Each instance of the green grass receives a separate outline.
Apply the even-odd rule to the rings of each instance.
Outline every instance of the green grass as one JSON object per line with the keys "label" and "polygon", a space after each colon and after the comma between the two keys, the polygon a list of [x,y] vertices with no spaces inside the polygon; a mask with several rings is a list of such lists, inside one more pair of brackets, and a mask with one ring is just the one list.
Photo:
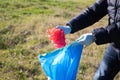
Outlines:
{"label": "green grass", "polygon": [[[37,57],[40,53],[43,53],[51,51],[55,49],[53,45],[50,42],[47,36],[46,30],[52,27],[54,27],[58,25],[65,25],[67,21],[68,21],[72,18],[77,15],[94,2],[96,0],[0,0],[0,80],[47,80],[46,76],[45,75],[41,68],[40,64]],[[97,47],[94,43],[84,49],[82,57],[77,76],[77,80],[90,80],[93,78],[95,71],[98,66],[103,55],[104,49],[105,47],[106,49],[106,45],[98,46]],[[76,39],[82,34],[87,32],[91,32],[95,27],[101,26],[105,26],[107,23],[107,16],[100,21],[89,28],[87,28],[78,32],[74,34],[68,35],[66,35],[66,39],[67,43],[68,44]],[[116,78],[116,80],[120,79],[119,74]]]}

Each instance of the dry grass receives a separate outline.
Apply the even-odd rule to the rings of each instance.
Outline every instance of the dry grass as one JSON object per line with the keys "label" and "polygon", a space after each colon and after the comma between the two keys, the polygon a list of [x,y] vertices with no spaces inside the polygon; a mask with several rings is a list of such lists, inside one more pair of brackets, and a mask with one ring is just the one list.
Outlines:
{"label": "dry grass", "polygon": [[[11,1],[3,1],[0,3],[1,8],[0,10],[4,13],[0,13],[0,22],[1,20],[0,26],[1,32],[0,30],[1,37],[0,35],[1,40],[0,45],[1,50],[0,51],[1,52],[0,57],[0,80],[47,80],[46,76],[45,75],[40,66],[37,56],[40,54],[51,51],[55,49],[53,45],[50,42],[47,36],[46,30],[50,28],[54,27],[58,25],[65,25],[67,21],[68,21],[72,18],[77,15],[81,12],[87,7],[95,1],[95,0],[67,0],[23,0],[15,1],[17,0],[13,0]],[[85,48],[84,48],[82,57],[77,76],[77,80],[92,80],[92,79],[97,68],[103,56],[103,53],[107,45],[103,45],[97,46],[95,43],[91,45]],[[94,28],[104,26],[106,26],[108,17],[106,16],[101,20],[97,23],[88,28],[85,29],[78,32],[74,34],[66,35],[66,40],[67,44],[68,44],[80,37],[80,35],[85,34],[83,33],[91,32]],[[120,80],[120,75],[116,76],[115,80]],[[16,5],[13,3],[16,2]],[[8,7],[6,5],[7,3]],[[10,8],[11,10],[8,9]]]}

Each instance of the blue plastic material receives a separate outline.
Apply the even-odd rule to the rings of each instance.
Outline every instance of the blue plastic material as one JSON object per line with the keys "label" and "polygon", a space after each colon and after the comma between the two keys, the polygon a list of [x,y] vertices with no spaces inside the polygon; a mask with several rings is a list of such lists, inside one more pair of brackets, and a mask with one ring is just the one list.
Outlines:
{"label": "blue plastic material", "polygon": [[76,80],[76,77],[79,64],[83,48],[83,45],[81,45],[77,43],[73,43],[66,46],[66,47],[55,50],[51,52],[49,52],[44,55],[39,55],[39,59],[41,64],[41,66],[45,73],[48,78],[48,80]]}

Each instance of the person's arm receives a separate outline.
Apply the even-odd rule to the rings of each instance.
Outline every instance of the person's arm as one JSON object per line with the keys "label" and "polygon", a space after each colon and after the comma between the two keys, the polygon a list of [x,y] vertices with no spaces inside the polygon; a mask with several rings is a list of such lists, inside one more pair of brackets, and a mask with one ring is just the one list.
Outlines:
{"label": "person's arm", "polygon": [[107,14],[107,0],[99,0],[97,1],[93,4],[93,5],[89,7],[82,13],[68,22],[67,25],[68,26],[72,27],[71,28],[71,32],[69,33],[73,33],[77,31],[87,27],[93,24],[99,20]]}
{"label": "person's arm", "polygon": [[116,23],[114,23],[104,28],[100,28],[94,29],[92,33],[95,38],[95,43],[99,45],[101,44],[112,43],[110,42],[119,43],[120,45],[120,21]]}

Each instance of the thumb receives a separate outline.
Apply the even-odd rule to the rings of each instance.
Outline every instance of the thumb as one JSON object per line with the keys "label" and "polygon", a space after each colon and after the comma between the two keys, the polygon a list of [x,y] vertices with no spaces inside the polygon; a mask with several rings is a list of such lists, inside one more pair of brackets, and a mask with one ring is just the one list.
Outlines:
{"label": "thumb", "polygon": [[85,41],[85,36],[81,36],[81,37],[76,40],[76,41],[80,43],[84,41]]}

